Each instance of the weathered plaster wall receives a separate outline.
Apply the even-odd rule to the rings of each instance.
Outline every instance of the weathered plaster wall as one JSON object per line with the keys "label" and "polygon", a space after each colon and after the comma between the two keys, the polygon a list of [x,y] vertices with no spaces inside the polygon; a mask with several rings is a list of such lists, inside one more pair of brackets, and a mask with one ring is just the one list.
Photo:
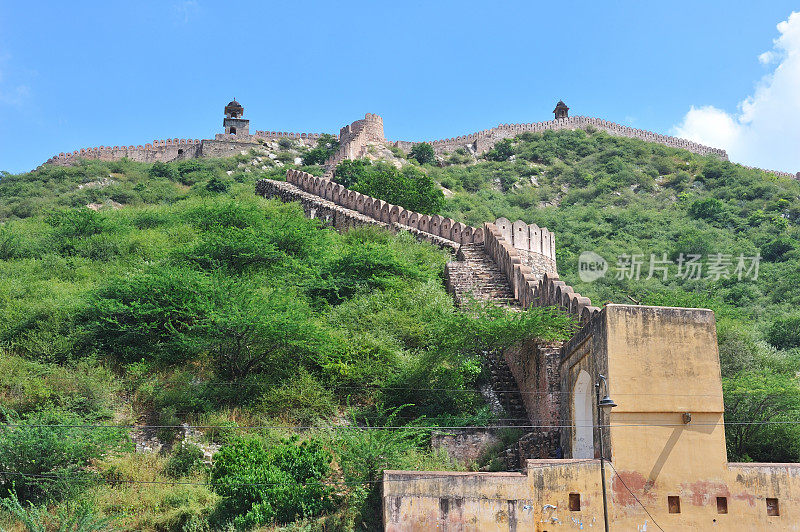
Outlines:
{"label": "weathered plaster wall", "polygon": [[453,472],[383,471],[383,510],[385,530],[393,532],[427,532],[432,530],[453,531],[504,531],[533,529],[533,513],[527,476],[522,473],[485,473],[481,474]]}

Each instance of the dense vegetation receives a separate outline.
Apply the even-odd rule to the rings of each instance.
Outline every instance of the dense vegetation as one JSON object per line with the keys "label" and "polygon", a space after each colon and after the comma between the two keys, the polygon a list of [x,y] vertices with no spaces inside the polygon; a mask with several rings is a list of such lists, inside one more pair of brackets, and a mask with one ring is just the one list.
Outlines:
{"label": "dense vegetation", "polygon": [[[306,218],[299,206],[256,197],[252,192],[256,177],[283,175],[287,164],[253,164],[259,153],[225,159],[149,165],[123,161],[111,163],[88,161],[71,168],[46,167],[0,180],[0,491],[7,514],[0,517],[2,529],[14,521],[30,523],[28,529],[60,527],[78,519],[90,529],[103,529],[110,515],[114,526],[138,530],[212,530],[260,527],[296,522],[295,529],[374,529],[378,520],[378,481],[384,468],[477,468],[430,449],[428,426],[485,423],[494,418],[476,390],[485,379],[481,357],[487,346],[501,347],[526,336],[563,337],[570,324],[552,312],[511,313],[492,307],[457,312],[441,281],[447,253],[409,237],[367,228],[340,234]],[[168,444],[162,453],[133,452],[156,441]],[[284,145],[276,161],[293,159],[303,152]],[[131,424],[153,425],[154,429],[129,431]],[[217,458],[209,469],[206,454],[216,450]],[[399,430],[370,430],[385,425],[407,427]],[[207,429],[184,429],[182,422]]]}

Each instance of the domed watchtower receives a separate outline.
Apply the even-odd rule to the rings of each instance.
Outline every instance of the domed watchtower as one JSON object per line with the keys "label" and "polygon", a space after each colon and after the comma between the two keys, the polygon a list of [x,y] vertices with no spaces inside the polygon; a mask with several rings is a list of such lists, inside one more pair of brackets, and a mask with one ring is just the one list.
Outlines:
{"label": "domed watchtower", "polygon": [[568,118],[568,112],[569,108],[564,102],[560,100],[557,104],[553,112],[556,120]]}
{"label": "domed watchtower", "polygon": [[242,118],[244,109],[242,105],[234,99],[226,105],[224,109],[225,117],[223,121],[223,124],[226,134],[241,136],[249,136],[249,120]]}

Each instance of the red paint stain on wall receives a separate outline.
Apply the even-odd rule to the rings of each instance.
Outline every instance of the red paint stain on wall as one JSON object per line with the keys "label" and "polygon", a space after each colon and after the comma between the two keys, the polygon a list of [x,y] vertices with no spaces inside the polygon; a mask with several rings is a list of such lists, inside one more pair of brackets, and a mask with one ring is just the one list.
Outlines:
{"label": "red paint stain on wall", "polygon": [[612,490],[614,501],[625,506],[630,506],[638,504],[634,495],[639,497],[643,496],[653,486],[653,482],[645,478],[641,473],[634,471],[620,471],[614,477],[612,483]]}

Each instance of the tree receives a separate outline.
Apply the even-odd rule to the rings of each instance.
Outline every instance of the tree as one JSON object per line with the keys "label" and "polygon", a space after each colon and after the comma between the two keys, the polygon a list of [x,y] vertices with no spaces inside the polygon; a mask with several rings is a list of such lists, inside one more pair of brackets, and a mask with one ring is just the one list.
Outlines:
{"label": "tree", "polygon": [[430,144],[426,143],[420,143],[413,146],[410,152],[410,157],[414,158],[421,164],[426,164],[434,162],[435,158],[435,154],[434,149]]}
{"label": "tree", "polygon": [[355,183],[367,172],[371,165],[370,161],[366,159],[351,160],[347,159],[340,162],[336,167],[333,179],[338,183],[347,188],[352,188]]}
{"label": "tree", "polygon": [[441,210],[444,205],[444,195],[431,177],[420,169],[408,166],[400,170],[391,165],[384,163],[371,164],[367,163],[360,163],[351,165],[345,165],[345,172],[349,179],[355,179],[351,189],[422,214],[432,214]]}
{"label": "tree", "polygon": [[800,314],[796,314],[776,319],[769,328],[766,335],[768,342],[777,348],[782,349],[788,349],[796,347],[800,347]]}
{"label": "tree", "polygon": [[303,300],[290,293],[276,291],[260,292],[249,286],[246,281],[219,282],[216,291],[216,295],[206,315],[196,321],[184,337],[189,352],[207,352],[216,366],[218,375],[227,380],[240,380],[254,373],[270,372],[277,377],[282,377],[304,364],[311,366],[324,364],[326,357],[332,355],[332,349],[321,347],[326,344],[326,336],[318,321],[314,320],[311,311]]}
{"label": "tree", "polygon": [[316,146],[307,152],[303,157],[303,165],[321,165],[337,151],[339,147],[339,141],[336,136],[329,134],[322,134],[318,140]]}

